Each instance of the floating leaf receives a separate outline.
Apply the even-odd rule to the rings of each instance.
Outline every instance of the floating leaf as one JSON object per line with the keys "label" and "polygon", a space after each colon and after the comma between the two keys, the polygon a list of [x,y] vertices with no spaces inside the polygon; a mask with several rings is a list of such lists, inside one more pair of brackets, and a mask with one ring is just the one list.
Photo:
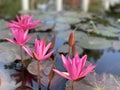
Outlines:
{"label": "floating leaf", "polygon": [[[71,33],[71,30],[67,30],[66,32],[65,30],[63,34],[63,32],[59,32],[57,35],[57,37],[61,38],[67,41],[68,41],[70,33]],[[80,31],[75,31],[75,40],[78,38],[85,38],[89,36],[85,33]]]}
{"label": "floating leaf", "polygon": [[66,16],[73,17],[77,17],[78,19],[81,18],[87,17],[91,17],[91,15],[83,12],[77,12],[71,11],[73,12],[68,11],[66,12],[64,12],[63,15]]}
{"label": "floating leaf", "polygon": [[8,22],[2,19],[1,21],[0,19],[0,29],[2,30],[3,29],[7,29],[7,25],[6,25],[7,23]]}
{"label": "floating leaf", "polygon": [[116,32],[111,30],[93,30],[94,33],[97,34],[108,37],[118,37],[120,35]]}
{"label": "floating leaf", "polygon": [[76,41],[78,41],[77,44],[78,45],[83,48],[90,49],[104,49],[112,47],[112,42],[106,39],[102,38],[94,37],[89,36],[87,37],[82,38],[80,37],[81,38],[76,38]]}
{"label": "floating leaf", "polygon": [[0,26],[1,31],[0,29],[0,39],[5,39],[7,37],[8,38],[12,38],[13,37],[11,31],[7,29],[3,29],[5,30],[1,29],[1,28]]}
{"label": "floating leaf", "polygon": [[63,39],[67,41],[68,41],[69,36],[71,32],[72,31],[67,31],[69,30],[65,31],[64,30],[64,34],[63,31],[58,33],[56,36],[59,38]]}
{"label": "floating leaf", "polygon": [[65,23],[60,23],[58,22],[55,24],[54,31],[59,31],[57,32],[63,31],[71,29],[70,28],[69,24]]}
{"label": "floating leaf", "polygon": [[66,23],[74,23],[79,22],[79,19],[76,17],[63,16],[59,16],[59,18],[58,16],[56,20],[57,22]]}
{"label": "floating leaf", "polygon": [[45,32],[50,31],[55,27],[55,23],[57,23],[53,20],[48,20],[41,22],[39,26],[41,27],[39,28],[37,28],[36,31],[38,31]]}
{"label": "floating leaf", "polygon": [[55,15],[54,17],[54,15],[47,14],[43,14],[39,15],[40,14],[36,15],[35,15],[34,19],[36,20],[37,19],[41,20],[43,23],[43,21],[54,20]]}
{"label": "floating leaf", "polygon": [[[18,53],[18,49],[20,49],[18,47],[8,42],[4,43],[1,43],[0,46],[0,62],[6,63],[15,61],[16,59],[20,59],[20,57]],[[6,56],[7,56],[7,57],[6,58]]]}
{"label": "floating leaf", "polygon": [[[58,48],[58,52],[61,53],[67,54],[69,49],[69,45],[67,44],[64,45]],[[83,49],[76,45],[75,44],[76,52],[78,52],[80,55],[83,51]]]}
{"label": "floating leaf", "polygon": [[[76,81],[74,85],[75,89],[74,87],[74,90],[117,90],[118,89],[119,90],[120,88],[119,83],[120,85],[120,77],[118,76],[114,76],[110,74],[103,74],[99,75],[94,72],[95,73],[92,73],[87,76],[83,79],[79,81]],[[66,90],[71,90],[71,82],[69,79],[66,84]]]}
{"label": "floating leaf", "polygon": [[97,34],[108,37],[118,37],[120,35],[118,34],[120,31],[117,29],[112,27],[104,29],[101,29],[101,30],[97,28],[95,24],[93,24],[95,23],[91,21],[91,25],[92,24],[94,29],[93,32],[93,33]]}
{"label": "floating leaf", "polygon": [[[112,42],[111,41],[104,38],[93,37],[86,34],[86,33],[78,31],[75,31],[75,41],[77,41],[77,45],[83,48],[90,49],[104,49],[112,47]],[[70,31],[64,31],[64,33],[62,32],[58,33],[57,37],[58,35],[58,37],[66,40],[67,41],[69,37]]]}

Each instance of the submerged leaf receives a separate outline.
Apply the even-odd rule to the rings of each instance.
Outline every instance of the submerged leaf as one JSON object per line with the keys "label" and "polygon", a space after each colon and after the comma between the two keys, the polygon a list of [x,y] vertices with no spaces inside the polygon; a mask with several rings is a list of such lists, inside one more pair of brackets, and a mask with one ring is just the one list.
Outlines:
{"label": "submerged leaf", "polygon": [[[53,64],[53,61],[47,60],[42,62],[41,63],[41,67],[40,67],[42,71],[43,72],[47,75],[49,75],[51,68]],[[36,75],[37,75],[37,61],[35,61],[31,62],[28,66],[27,69],[31,74]]]}

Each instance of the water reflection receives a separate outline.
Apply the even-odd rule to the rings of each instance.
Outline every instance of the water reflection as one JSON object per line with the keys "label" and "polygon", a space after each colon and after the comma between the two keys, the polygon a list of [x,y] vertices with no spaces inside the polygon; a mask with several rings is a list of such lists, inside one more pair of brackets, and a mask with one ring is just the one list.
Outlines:
{"label": "water reflection", "polygon": [[85,52],[83,53],[88,55],[88,59],[93,63],[97,63],[98,59],[103,55],[103,50],[92,50],[86,49],[83,51]]}
{"label": "water reflection", "polygon": [[[15,89],[9,89],[12,90],[38,90],[37,77],[37,76],[30,73],[27,69],[28,68],[22,67],[20,60],[15,60],[14,62],[7,64],[0,64],[1,66],[1,70],[2,68],[8,73],[8,69],[10,72],[14,71],[13,73],[9,73],[10,74],[9,77],[10,78],[14,80],[15,87],[13,88]],[[56,74],[55,73],[54,77],[51,82],[50,86],[50,90],[65,90],[65,87],[66,79],[65,79],[60,76]],[[44,70],[41,73],[41,77],[42,77],[41,81],[42,85],[41,90],[48,90],[47,87],[49,77],[49,73],[47,76]],[[56,58],[55,65],[57,69],[64,70],[63,66],[62,65],[62,61],[59,54],[56,54]],[[27,59],[26,61],[25,59],[25,64],[27,64],[26,67],[31,61],[32,63],[31,59]],[[5,89],[3,90],[8,90],[4,87]],[[1,73],[0,71],[0,75],[1,77]],[[12,77],[12,78],[10,77],[11,75]]]}
{"label": "water reflection", "polygon": [[100,74],[103,73],[110,73],[118,75],[120,75],[120,52],[119,51],[111,50],[105,50],[103,51],[98,52],[96,51],[90,51],[88,54],[89,60],[93,62],[94,64],[96,62],[97,65],[95,71]]}

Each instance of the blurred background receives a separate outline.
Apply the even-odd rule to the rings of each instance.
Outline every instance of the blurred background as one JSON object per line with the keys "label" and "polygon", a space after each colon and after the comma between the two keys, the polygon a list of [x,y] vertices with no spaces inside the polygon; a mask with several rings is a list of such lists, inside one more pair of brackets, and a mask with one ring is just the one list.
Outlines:
{"label": "blurred background", "polygon": [[[22,10],[24,10],[24,5],[22,4],[29,5],[25,7],[29,10],[34,10],[39,9],[42,7],[40,6],[44,4],[43,8],[44,7],[47,6],[47,9],[55,10],[57,7],[56,5],[57,1],[60,1],[58,0],[0,0],[0,17],[3,18],[3,17],[8,18],[13,16],[13,17],[17,14]],[[96,13],[102,11],[108,11],[112,10],[109,8],[114,7],[116,7],[114,11],[113,9],[113,12],[118,12],[119,14],[120,10],[120,4],[119,6],[120,0],[61,0],[63,4],[63,10],[75,10],[89,12]]]}
{"label": "blurred background", "polygon": [[[32,39],[34,39],[39,37],[41,38],[45,38],[47,37],[49,41],[53,38],[53,40],[55,35],[56,35],[54,48],[56,49],[56,53],[62,54],[61,53],[67,54],[68,48],[68,42],[67,42],[69,35],[71,31],[72,30],[76,29],[75,36],[76,43],[75,41],[76,51],[81,55],[87,54],[88,56],[88,61],[93,62],[91,63],[96,64],[96,70],[95,68],[96,73],[100,74],[103,73],[110,73],[114,75],[118,75],[120,76],[120,0],[0,0],[0,69],[5,67],[4,66],[4,62],[8,61],[11,63],[5,68],[13,70],[15,66],[15,69],[19,62],[14,62],[12,61],[16,61],[16,57],[18,59],[17,47],[13,46],[4,40],[4,38],[8,37],[12,37],[12,33],[11,35],[9,28],[5,24],[12,20],[16,20],[16,15],[26,14],[34,15],[33,21],[34,20],[40,20],[39,27],[30,32],[30,34],[33,34],[38,35]],[[117,85],[115,86],[114,80],[108,77],[105,77],[103,81],[102,78],[100,83],[104,84],[104,87],[108,87],[113,86],[111,89],[104,89],[106,90],[120,90],[120,84],[119,86],[118,84],[119,88],[115,89]],[[54,90],[59,86],[63,89],[59,88],[59,90],[64,90],[65,85],[65,81],[61,81],[64,83],[59,84],[55,82],[57,84]],[[9,86],[10,83],[8,81],[5,77],[4,79],[6,79],[7,80],[3,80],[8,83],[8,86],[6,87],[6,83],[3,84],[5,88],[14,87],[18,87],[15,83],[13,86]],[[63,68],[61,63],[61,66],[60,64],[61,58],[58,58],[57,63],[55,63],[58,68]],[[26,69],[25,73],[26,72],[30,78],[28,80],[32,77],[33,77]],[[30,46],[34,45],[33,40],[29,43]],[[3,74],[3,76],[8,77],[4,73],[7,69],[4,69]],[[33,88],[36,88],[36,83],[33,83]],[[56,54],[52,56],[59,57],[61,57]],[[91,79],[90,83],[92,82],[95,80]],[[86,82],[84,83],[86,87],[89,83],[85,84]],[[0,90],[9,90],[7,89],[1,89]],[[106,80],[106,85],[102,82],[105,82]],[[84,89],[86,90],[90,90],[89,87],[88,89]],[[8,73],[7,71],[8,75],[10,75],[9,71]],[[119,78],[119,84],[120,82],[120,77]],[[111,83],[109,85],[109,82],[113,82]],[[13,89],[9,89],[10,90],[15,90]],[[99,89],[100,90],[105,90],[103,89]],[[98,89],[94,89],[94,90],[98,90]],[[1,74],[0,77],[2,77]]]}

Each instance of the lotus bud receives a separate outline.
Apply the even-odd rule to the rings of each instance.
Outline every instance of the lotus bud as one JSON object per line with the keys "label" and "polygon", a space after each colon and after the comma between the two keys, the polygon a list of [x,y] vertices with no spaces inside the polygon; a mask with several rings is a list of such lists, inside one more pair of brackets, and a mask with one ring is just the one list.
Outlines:
{"label": "lotus bud", "polygon": [[71,48],[74,44],[74,38],[75,40],[74,36],[74,32],[73,30],[70,34],[68,42],[68,43]]}
{"label": "lotus bud", "polygon": [[76,49],[74,44],[72,47],[72,55],[74,56],[76,52]]}

